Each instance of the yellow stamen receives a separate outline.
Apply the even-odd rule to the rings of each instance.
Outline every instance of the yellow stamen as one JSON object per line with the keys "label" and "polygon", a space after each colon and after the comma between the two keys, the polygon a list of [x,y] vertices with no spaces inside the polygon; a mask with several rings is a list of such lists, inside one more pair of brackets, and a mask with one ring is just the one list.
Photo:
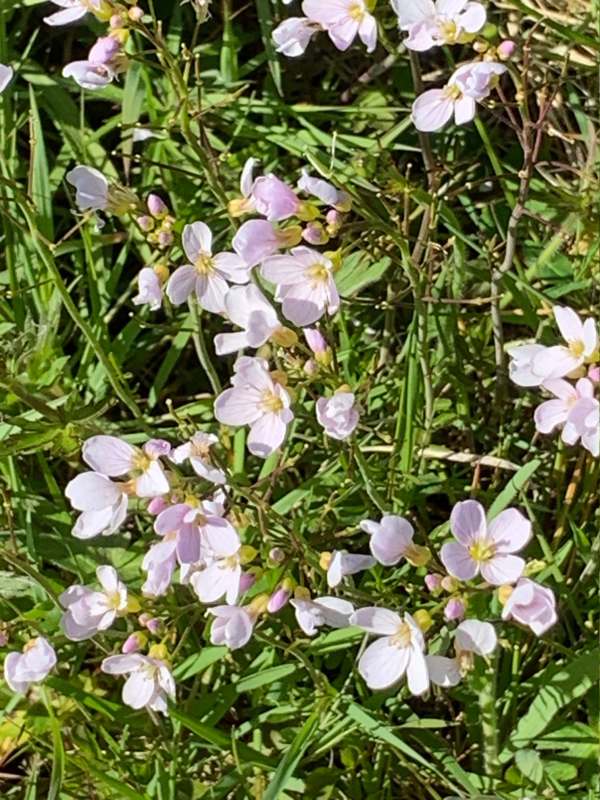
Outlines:
{"label": "yellow stamen", "polygon": [[362,21],[365,15],[365,8],[361,2],[356,2],[348,8],[348,13],[351,18],[359,22]]}
{"label": "yellow stamen", "polygon": [[267,390],[262,394],[261,403],[262,409],[267,412],[278,413],[284,408],[283,402],[278,395],[271,391]]}
{"label": "yellow stamen", "polygon": [[495,546],[488,540],[479,540],[469,547],[469,553],[473,560],[477,562],[484,562],[489,560],[495,555]]}
{"label": "yellow stamen", "polygon": [[400,648],[408,647],[411,643],[411,631],[410,627],[406,622],[402,622],[399,626],[395,634],[391,638],[392,644]]}
{"label": "yellow stamen", "polygon": [[585,349],[585,345],[583,341],[579,340],[570,342],[568,348],[570,352],[575,358],[579,358],[583,356]]}
{"label": "yellow stamen", "polygon": [[307,277],[316,284],[319,283],[323,283],[327,281],[329,277],[329,271],[326,265],[322,262],[318,262],[307,270]]}
{"label": "yellow stamen", "polygon": [[201,275],[208,275],[214,272],[214,263],[212,258],[209,254],[202,253],[196,260],[194,264],[196,271]]}

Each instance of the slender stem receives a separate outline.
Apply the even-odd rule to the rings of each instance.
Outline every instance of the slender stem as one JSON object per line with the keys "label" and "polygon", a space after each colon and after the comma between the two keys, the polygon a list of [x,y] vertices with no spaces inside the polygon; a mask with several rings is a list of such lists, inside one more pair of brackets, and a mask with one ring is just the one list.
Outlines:
{"label": "slender stem", "polygon": [[198,357],[198,359],[208,378],[214,393],[219,394],[222,388],[219,378],[213,364],[207,348],[202,326],[202,315],[197,302],[196,298],[190,298],[189,303],[196,329],[192,334],[193,340]]}

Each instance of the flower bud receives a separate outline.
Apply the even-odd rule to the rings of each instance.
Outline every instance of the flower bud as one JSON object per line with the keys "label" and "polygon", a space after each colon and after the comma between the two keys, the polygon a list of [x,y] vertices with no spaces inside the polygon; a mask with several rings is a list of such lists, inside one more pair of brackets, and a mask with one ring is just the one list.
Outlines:
{"label": "flower bud", "polygon": [[143,10],[136,5],[128,10],[128,15],[129,19],[133,22],[138,22],[143,18],[144,14]]}
{"label": "flower bud", "polygon": [[157,218],[162,218],[168,214],[168,208],[162,199],[156,194],[152,193],[148,195],[147,202],[147,207],[150,214]]}
{"label": "flower bud", "polygon": [[140,632],[137,632],[132,634],[126,639],[121,648],[121,652],[126,655],[138,652],[141,649],[146,646],[147,640],[144,634]]}
{"label": "flower bud", "polygon": [[167,648],[164,644],[155,644],[151,646],[148,652],[149,657],[157,659],[163,661],[168,661],[169,655]]}
{"label": "flower bud", "polygon": [[444,609],[444,618],[448,621],[463,619],[465,614],[465,604],[459,599],[455,598],[449,600]]}
{"label": "flower bud", "polygon": [[516,45],[514,41],[510,40],[504,40],[498,45],[497,50],[497,55],[500,60],[507,60],[511,58],[514,54],[516,49]]}
{"label": "flower bud", "polygon": [[297,334],[291,329],[284,326],[281,326],[272,333],[270,339],[277,345],[284,348],[290,348],[297,344],[298,340]]}
{"label": "flower bud", "polygon": [[430,573],[425,576],[424,581],[427,588],[430,592],[435,593],[439,591],[441,587],[442,583],[442,575],[435,573]]}
{"label": "flower bud", "polygon": [[112,36],[99,37],[96,42],[89,51],[88,58],[89,62],[95,65],[108,65],[114,58],[120,49],[120,43]]}
{"label": "flower bud", "polygon": [[329,241],[329,237],[321,223],[314,221],[305,226],[302,236],[305,241],[312,245],[324,245]]}
{"label": "flower bud", "polygon": [[143,216],[137,217],[136,221],[140,228],[146,233],[152,231],[154,228],[155,223],[151,216],[147,215],[141,215]]}
{"label": "flower bud", "polygon": [[432,626],[433,622],[430,613],[425,609],[419,609],[413,613],[413,618],[423,633],[424,633]]}
{"label": "flower bud", "polygon": [[285,559],[285,553],[281,547],[275,547],[270,550],[269,555],[269,560],[277,564],[282,563]]}
{"label": "flower bud", "polygon": [[600,383],[600,366],[590,366],[588,372],[588,376],[587,374],[588,379],[594,383]]}
{"label": "flower bud", "polygon": [[425,566],[431,559],[431,551],[426,547],[413,544],[410,544],[405,551],[405,558],[411,565],[416,567]]}
{"label": "flower bud", "polygon": [[319,370],[317,363],[314,359],[308,359],[303,366],[303,370],[307,376],[313,376],[317,374]]}
{"label": "flower bud", "polygon": [[239,584],[239,588],[240,594],[242,594],[249,590],[256,580],[255,575],[249,572],[242,572]]}
{"label": "flower bud", "polygon": [[311,597],[310,592],[306,587],[301,586],[297,586],[294,591],[294,598],[297,600],[310,600]]}
{"label": "flower bud", "polygon": [[441,586],[445,591],[450,592],[455,592],[459,585],[458,581],[454,578],[450,576],[443,577],[441,582]]}
{"label": "flower bud", "polygon": [[282,609],[288,602],[291,595],[290,591],[287,590],[280,586],[269,598],[267,606],[267,611],[270,613],[276,613]]}
{"label": "flower bud", "polygon": [[302,239],[302,228],[298,225],[285,228],[285,229],[276,231],[276,236],[281,248],[286,249],[297,246]]}
{"label": "flower bud", "polygon": [[319,565],[321,569],[326,571],[329,567],[331,562],[332,556],[331,552],[325,551],[320,554]]}
{"label": "flower bud", "polygon": [[169,231],[161,230],[158,234],[158,243],[159,247],[164,248],[170,246],[173,242],[173,234]]}
{"label": "flower bud", "polygon": [[256,596],[246,608],[247,611],[250,615],[255,617],[261,614],[266,613],[268,607],[269,599],[269,594],[263,593]]}
{"label": "flower bud", "polygon": [[313,353],[317,355],[324,353],[329,349],[325,339],[318,329],[314,328],[303,328],[303,333],[307,344]]}
{"label": "flower bud", "polygon": [[154,635],[158,635],[162,630],[163,625],[160,619],[156,618],[150,618],[146,624],[147,629]]}
{"label": "flower bud", "polygon": [[326,226],[327,233],[331,236],[336,236],[339,232],[343,224],[344,219],[344,215],[335,209],[331,209],[327,212],[326,216],[327,228]]}

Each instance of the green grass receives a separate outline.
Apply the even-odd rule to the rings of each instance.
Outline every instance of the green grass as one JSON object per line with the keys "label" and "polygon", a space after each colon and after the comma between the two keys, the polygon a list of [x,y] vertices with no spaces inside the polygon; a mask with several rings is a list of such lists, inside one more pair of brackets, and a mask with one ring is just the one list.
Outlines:
{"label": "green grass", "polygon": [[[63,64],[84,54],[102,28],[97,22],[67,29],[43,26],[49,4],[5,0],[0,11],[0,62],[14,64],[19,76],[0,100],[0,613],[10,638],[4,654],[40,632],[54,642],[60,667],[25,700],[0,683],[0,797],[30,800],[193,800],[201,798],[440,800],[445,797],[592,798],[598,797],[598,663],[599,461],[553,437],[536,437],[532,417],[537,393],[505,383],[492,320],[493,276],[504,258],[508,221],[522,186],[523,147],[500,100],[479,110],[478,123],[430,136],[435,171],[427,177],[421,142],[408,117],[414,94],[410,64],[386,2],[378,3],[378,16],[396,59],[382,46],[370,57],[360,45],[342,55],[322,36],[301,60],[281,58],[273,50],[269,32],[291,9],[273,0],[212,2],[213,18],[197,28],[191,7],[166,0],[141,5],[163,21],[163,58],[136,33],[128,45],[133,64],[121,81],[98,93],[81,92],[60,74]],[[147,516],[132,514],[118,535],[85,543],[75,539],[64,487],[82,468],[80,444],[92,434],[109,432],[139,444],[150,434],[178,443],[197,428],[220,432],[222,456],[233,473],[232,494],[238,528],[264,564],[272,546],[284,548],[295,578],[326,594],[319,553],[339,547],[366,553],[367,539],[357,524],[382,512],[406,514],[415,525],[417,542],[436,550],[447,538],[451,505],[471,495],[496,512],[513,503],[529,515],[535,530],[526,555],[541,562],[535,578],[554,588],[561,621],[540,640],[516,626],[500,626],[500,648],[455,689],[417,699],[401,689],[377,694],[366,689],[354,665],[363,640],[358,630],[325,631],[312,641],[300,633],[290,608],[263,620],[249,646],[232,654],[209,643],[209,621],[191,591],[178,584],[154,605],[167,622],[165,639],[178,681],[178,700],[168,719],[154,720],[121,704],[121,682],[99,672],[101,658],[118,650],[133,617],[90,642],[72,643],[60,632],[57,596],[72,583],[93,583],[96,564],[113,563],[136,595],[142,586],[141,560],[154,536]],[[187,221],[206,220],[225,249],[235,225],[228,217],[226,201],[237,196],[240,169],[249,155],[292,183],[305,165],[351,192],[354,209],[338,240],[344,259],[337,280],[344,301],[327,332],[337,349],[338,379],[353,386],[364,412],[350,445],[324,438],[313,416],[319,383],[298,391],[295,427],[281,454],[265,463],[247,454],[243,433],[217,427],[211,410],[216,384],[227,385],[234,359],[214,357],[211,338],[224,327],[217,317],[169,307],[154,313],[132,305],[137,272],[157,255],[130,222],[112,216],[101,230],[77,215],[65,173],[79,162],[93,166],[141,195],[157,189],[174,210],[176,239]],[[523,87],[532,121],[553,91],[536,166],[526,180],[527,197],[513,263],[496,281],[503,343],[536,337],[554,343],[550,306],[559,301],[600,320],[597,58],[597,18],[584,2],[570,5],[509,1],[489,4],[490,21],[523,45],[510,73]],[[421,581],[427,570],[402,563],[396,568],[377,567],[350,580],[343,593],[357,604],[440,611]],[[421,61],[426,82],[448,73],[447,59],[466,60],[472,51],[466,46],[426,54]],[[269,567],[252,592],[271,591],[283,572]],[[139,145],[131,142],[134,126],[151,127],[157,137]],[[504,91],[518,120],[514,84],[507,78]],[[498,621],[501,608],[495,599],[481,614]],[[203,332],[209,360],[199,358],[198,331]],[[374,64],[384,64],[380,74],[365,75]]]}

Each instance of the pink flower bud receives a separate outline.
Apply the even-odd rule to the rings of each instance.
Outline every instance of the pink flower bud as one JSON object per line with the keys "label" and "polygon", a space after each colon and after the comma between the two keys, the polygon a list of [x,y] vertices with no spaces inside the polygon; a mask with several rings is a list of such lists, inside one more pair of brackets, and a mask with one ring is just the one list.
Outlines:
{"label": "pink flower bud", "polygon": [[498,45],[497,50],[498,57],[502,60],[506,60],[510,59],[513,55],[516,49],[516,43],[510,40],[504,40]]}
{"label": "pink flower bud", "polygon": [[99,38],[89,51],[88,57],[88,61],[95,65],[108,65],[114,58],[117,54],[120,48],[120,43],[114,38],[109,36]]}
{"label": "pink flower bud", "polygon": [[591,366],[588,371],[588,379],[594,383],[600,383],[600,366]]}
{"label": "pink flower bud", "polygon": [[0,647],[4,647],[8,644],[9,640],[9,638],[8,634],[4,631],[0,631]]}
{"label": "pink flower bud", "polygon": [[270,613],[276,613],[286,606],[290,597],[290,592],[285,589],[280,587],[270,596],[267,606],[267,611]]}
{"label": "pink flower bud", "polygon": [[152,617],[149,613],[145,612],[141,613],[138,618],[138,623],[144,627],[146,627],[147,623],[152,619]]}
{"label": "pink flower bud", "polygon": [[269,560],[277,564],[282,563],[285,559],[285,553],[281,547],[275,547],[270,550],[269,555]]}
{"label": "pink flower bud", "polygon": [[148,210],[152,216],[160,218],[168,213],[168,208],[164,202],[157,194],[151,193],[147,199],[147,206]]}
{"label": "pink flower bud", "polygon": [[121,28],[123,24],[123,20],[120,14],[114,14],[109,21],[109,26],[114,29]]}
{"label": "pink flower bud", "polygon": [[133,633],[126,639],[122,646],[121,651],[124,654],[130,654],[138,652],[141,648],[143,644],[141,635],[137,633]]}
{"label": "pink flower bud", "polygon": [[441,581],[441,587],[446,591],[451,592],[456,591],[458,585],[458,581],[454,578],[450,576],[444,576]]}
{"label": "pink flower bud", "polygon": [[319,369],[318,365],[314,359],[308,359],[305,363],[303,369],[306,375],[310,376],[314,376],[318,373]]}
{"label": "pink flower bud", "polygon": [[162,623],[160,619],[156,618],[152,618],[147,621],[146,626],[149,632],[155,635],[161,631],[162,627]]}
{"label": "pink flower bud", "polygon": [[454,620],[463,619],[465,614],[465,605],[460,599],[450,599],[446,605],[444,611],[444,618],[449,621]]}
{"label": "pink flower bud", "polygon": [[128,16],[131,21],[136,22],[140,21],[143,18],[144,14],[143,10],[136,5],[128,10]]}
{"label": "pink flower bud", "polygon": [[240,594],[242,594],[248,590],[255,582],[255,577],[252,573],[246,572],[242,574],[240,579],[239,588]]}
{"label": "pink flower bud", "polygon": [[305,227],[302,234],[303,239],[310,244],[315,245],[324,245],[329,241],[329,237],[321,224],[317,222],[310,222]]}
{"label": "pink flower bud", "polygon": [[154,221],[151,216],[147,215],[143,215],[135,219],[140,228],[145,232],[149,232],[153,230],[154,226]]}
{"label": "pink flower bud", "polygon": [[167,506],[166,500],[162,497],[156,497],[149,501],[147,508],[148,513],[155,516],[161,513]]}
{"label": "pink flower bud", "polygon": [[336,236],[342,226],[344,218],[344,215],[335,209],[331,209],[326,213],[327,231],[331,236]]}
{"label": "pink flower bud", "polygon": [[314,328],[304,328],[303,331],[304,336],[307,343],[312,352],[316,355],[324,353],[328,350],[327,342],[318,329]]}
{"label": "pink flower bud", "polygon": [[159,246],[163,248],[167,247],[171,245],[173,241],[173,234],[169,231],[160,231],[158,235],[158,242]]}
{"label": "pink flower bud", "polygon": [[430,573],[425,576],[424,581],[427,588],[430,592],[434,592],[440,588],[442,583],[442,576],[436,573]]}

